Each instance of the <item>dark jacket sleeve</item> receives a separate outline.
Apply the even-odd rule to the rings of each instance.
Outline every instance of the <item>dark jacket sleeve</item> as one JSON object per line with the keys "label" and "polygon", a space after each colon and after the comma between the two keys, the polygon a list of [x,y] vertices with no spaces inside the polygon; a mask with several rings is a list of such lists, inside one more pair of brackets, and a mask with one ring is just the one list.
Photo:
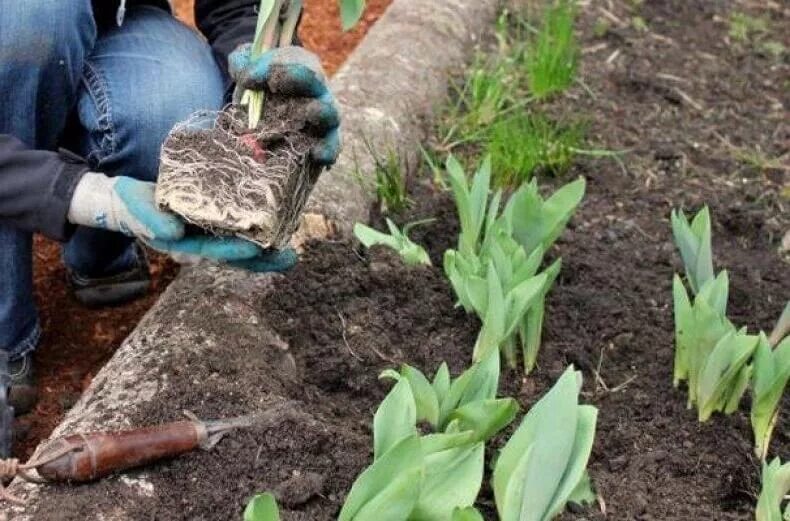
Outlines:
{"label": "dark jacket sleeve", "polygon": [[76,185],[88,168],[78,157],[42,150],[30,150],[16,138],[6,134],[0,134],[0,222],[29,232],[39,232],[50,238],[61,241],[66,240],[73,231],[73,226],[66,220],[71,199]]}
{"label": "dark jacket sleeve", "polygon": [[[197,27],[205,36],[212,47],[216,59],[226,78],[228,78],[227,69],[228,55],[241,44],[253,41],[257,22],[257,10],[260,0],[195,0],[195,16]],[[295,37],[294,45],[300,45],[299,38]]]}
{"label": "dark jacket sleeve", "polygon": [[217,62],[227,77],[227,59],[229,54],[242,43],[251,42],[254,38],[257,19],[257,8],[260,0],[195,0],[195,16],[197,27],[205,36],[212,47]]}

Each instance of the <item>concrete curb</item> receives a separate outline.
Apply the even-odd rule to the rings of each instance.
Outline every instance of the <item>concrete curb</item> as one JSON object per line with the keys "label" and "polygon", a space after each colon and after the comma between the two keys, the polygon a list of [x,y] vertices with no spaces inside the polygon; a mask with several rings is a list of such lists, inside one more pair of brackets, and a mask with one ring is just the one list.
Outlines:
{"label": "concrete curb", "polygon": [[[365,142],[382,153],[392,148],[415,159],[427,131],[423,122],[446,96],[449,73],[462,68],[482,33],[491,29],[501,0],[396,0],[332,80],[344,119],[344,151],[334,169],[322,177],[315,190],[296,242],[332,235],[347,236],[355,221],[366,221],[373,195],[362,188],[354,173],[371,173],[373,164]],[[203,317],[195,302],[213,298],[212,314],[239,317],[237,302],[245,303],[270,290],[277,275],[256,275],[214,267],[201,266],[183,271],[113,356],[53,433],[52,438],[72,433],[129,427],[129,417],[139,403],[145,402],[169,384],[167,372],[162,370],[168,357],[186,353],[199,357],[200,349],[227,349],[234,339],[206,342],[211,335],[201,331]],[[36,513],[38,506],[47,503],[47,511],[57,511],[56,498],[48,497],[46,488],[16,481],[10,491],[26,499],[26,507],[5,507],[10,519],[27,520],[64,519]],[[238,333],[272,349],[281,364],[289,364],[288,346],[267,323],[265,317],[255,315]],[[137,494],[142,502],[152,491],[143,471],[114,479],[129,487],[124,495]],[[82,513],[84,519],[121,520],[130,519],[120,503],[113,508]],[[70,489],[72,497],[92,488],[88,485]]]}

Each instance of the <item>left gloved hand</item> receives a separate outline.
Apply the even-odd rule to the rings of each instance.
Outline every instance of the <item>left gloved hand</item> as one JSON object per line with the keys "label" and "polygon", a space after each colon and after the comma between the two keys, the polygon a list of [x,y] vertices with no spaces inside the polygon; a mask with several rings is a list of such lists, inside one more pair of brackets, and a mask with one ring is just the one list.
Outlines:
{"label": "left gloved hand", "polygon": [[229,69],[231,77],[244,89],[257,90],[265,89],[271,92],[295,97],[312,98],[307,108],[307,121],[311,130],[322,140],[311,152],[312,159],[319,165],[330,166],[335,162],[340,150],[339,115],[333,95],[328,89],[326,77],[317,56],[301,47],[295,46],[280,47],[267,51],[254,60],[251,56],[251,44],[243,44],[229,56]]}
{"label": "left gloved hand", "polygon": [[208,259],[226,265],[257,273],[272,272],[282,273],[292,269],[298,261],[297,253],[291,248],[287,248],[280,250],[263,250],[253,243],[241,239],[230,237],[210,237],[203,235],[192,235],[174,241],[152,240],[144,240],[145,244],[155,250],[168,255],[178,263],[190,265],[199,263],[202,259]]}

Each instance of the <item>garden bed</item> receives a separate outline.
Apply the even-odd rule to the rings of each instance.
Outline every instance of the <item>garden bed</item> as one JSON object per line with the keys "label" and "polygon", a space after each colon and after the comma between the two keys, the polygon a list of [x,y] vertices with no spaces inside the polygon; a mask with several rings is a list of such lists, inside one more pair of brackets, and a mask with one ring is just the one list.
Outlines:
{"label": "garden bed", "polygon": [[[787,129],[783,119],[787,65],[727,41],[727,18],[740,4],[675,1],[645,3],[637,13],[649,29],[642,31],[627,23],[635,14],[618,2],[602,11],[592,2],[579,15],[585,53],[583,79],[591,94],[578,86],[551,106],[554,115],[587,114],[591,140],[610,149],[629,149],[622,168],[613,161],[580,161],[567,176],[587,177],[586,199],[550,256],[563,258],[563,269],[549,297],[543,345],[536,370],[528,377],[504,370],[500,395],[517,397],[525,410],[546,391],[570,362],[585,373],[583,400],[599,408],[598,430],[589,469],[601,502],[597,507],[564,514],[563,519],[666,520],[751,520],[759,485],[759,463],[753,455],[746,399],[738,413],[697,424],[696,411],[685,409],[686,392],[672,388],[673,330],[671,276],[682,269],[670,233],[668,214],[673,207],[712,206],[715,267],[730,271],[730,318],[736,323],[769,330],[790,295],[790,269],[777,253],[778,241],[790,223],[779,189],[787,182],[785,169],[747,166],[732,147],[761,151],[772,158],[786,153]],[[376,380],[380,371],[406,361],[430,373],[444,360],[455,374],[468,365],[479,323],[453,306],[454,296],[440,268],[443,251],[455,245],[458,226],[450,197],[423,178],[411,182],[413,205],[398,221],[435,217],[436,223],[415,229],[411,237],[428,248],[434,268],[408,268],[386,250],[361,251],[349,241],[309,243],[296,270],[284,277],[237,280],[211,286],[206,273],[190,272],[175,282],[178,298],[196,303],[171,320],[196,328],[186,332],[195,349],[169,358],[159,370],[168,383],[135,407],[128,419],[133,425],[173,420],[173,411],[188,409],[205,418],[229,416],[288,402],[291,410],[277,423],[231,434],[211,452],[198,453],[85,488],[45,486],[35,519],[83,519],[86,512],[122,510],[129,519],[237,519],[246,500],[256,491],[280,490],[285,520],[333,520],[356,475],[370,462],[371,414],[390,386]],[[770,453],[790,457],[790,431],[785,408]],[[481,503],[488,519],[494,519],[490,491],[486,486]],[[595,36],[601,16],[614,24],[603,36]],[[787,13],[769,8],[768,14],[786,24]],[[270,325],[279,336],[263,336]]]}

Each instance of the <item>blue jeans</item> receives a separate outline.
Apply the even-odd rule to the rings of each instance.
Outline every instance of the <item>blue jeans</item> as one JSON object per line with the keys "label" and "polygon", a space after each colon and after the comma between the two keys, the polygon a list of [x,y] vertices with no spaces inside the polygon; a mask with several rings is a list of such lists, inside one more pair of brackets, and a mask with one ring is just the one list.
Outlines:
{"label": "blue jeans", "polygon": [[[225,84],[209,46],[202,37],[159,8],[147,6],[129,7],[122,26],[97,26],[90,0],[0,0],[0,133],[11,134],[35,149],[69,148],[87,159],[92,169],[111,176],[122,175],[153,182],[157,176],[160,147],[169,129],[196,110],[221,108]],[[39,339],[40,329],[33,297],[31,235],[0,223],[0,347],[14,359],[34,350]],[[99,277],[127,270],[135,260],[131,240],[121,234],[81,227],[64,247],[64,261],[69,269],[84,277]]]}

